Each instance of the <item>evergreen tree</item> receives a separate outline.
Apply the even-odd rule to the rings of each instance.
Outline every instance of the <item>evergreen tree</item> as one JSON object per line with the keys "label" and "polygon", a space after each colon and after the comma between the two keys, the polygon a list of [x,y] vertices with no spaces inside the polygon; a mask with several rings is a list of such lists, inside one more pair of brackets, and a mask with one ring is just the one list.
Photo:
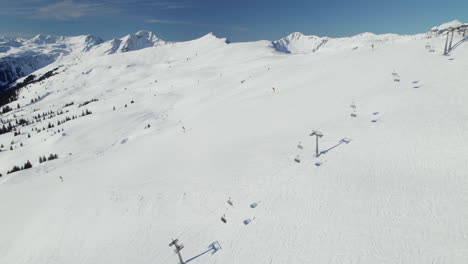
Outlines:
{"label": "evergreen tree", "polygon": [[24,168],[25,169],[33,168],[32,167],[32,165],[29,160],[25,163]]}
{"label": "evergreen tree", "polygon": [[48,161],[55,159],[55,155],[54,154],[50,154],[48,158]]}
{"label": "evergreen tree", "polygon": [[12,169],[13,170],[8,171],[7,174],[13,173],[14,172],[22,170],[21,169],[21,168],[15,165]]}

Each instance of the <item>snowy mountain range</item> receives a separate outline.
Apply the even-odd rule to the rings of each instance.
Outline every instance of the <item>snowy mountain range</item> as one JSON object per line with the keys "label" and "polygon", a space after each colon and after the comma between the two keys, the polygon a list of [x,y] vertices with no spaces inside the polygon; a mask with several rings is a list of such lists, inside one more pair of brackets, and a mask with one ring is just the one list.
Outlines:
{"label": "snowy mountain range", "polygon": [[103,42],[101,39],[91,35],[86,36],[68,37],[62,37],[38,35],[28,40],[17,38],[0,38],[0,87],[4,86],[45,66],[60,59],[64,56],[77,54],[89,51],[90,48]]}
{"label": "snowy mountain range", "polygon": [[56,61],[64,59],[63,57],[70,56],[74,57],[83,55],[93,49],[94,53],[109,54],[132,51],[165,44],[165,42],[156,37],[152,32],[144,31],[140,31],[135,34],[128,35],[119,39],[115,39],[105,42],[101,39],[92,35],[72,37],[38,35],[28,40],[17,38],[0,38],[0,87],[11,83],[20,78]]}
{"label": "snowy mountain range", "polygon": [[325,38],[295,33],[281,40],[232,43],[211,34],[190,41],[166,43],[150,32],[143,32],[104,42],[92,36],[70,37],[37,36],[32,40],[2,39],[6,57],[28,53],[55,58],[49,64],[18,79],[4,94],[11,96],[0,107],[0,262],[17,264],[178,263],[179,259],[170,245],[173,239],[184,245],[180,255],[186,263],[224,264],[253,263],[440,263],[465,264],[468,260],[467,170],[468,143],[465,139],[468,126],[468,51],[467,38],[456,32],[454,38],[454,49],[444,57],[445,35],[432,32],[410,36],[362,34],[347,38]]}
{"label": "snowy mountain range", "polygon": [[[154,33],[147,31],[140,31],[136,33],[104,42],[101,38],[90,35],[73,37],[38,35],[30,39],[0,37],[0,88],[14,82],[14,81],[58,60],[65,56],[72,55],[78,56],[93,49],[93,55],[121,53],[138,50],[145,48],[159,46],[167,44],[164,40],[159,39]],[[353,37],[339,38],[321,37],[312,35],[307,37],[298,31],[278,40],[272,41],[273,47],[280,52],[295,54],[304,54],[317,52],[321,47],[321,51],[354,48],[401,40],[405,38],[424,38],[426,34],[422,34],[414,36],[401,36],[394,34],[388,34],[376,35],[372,33],[364,33]],[[463,24],[457,20],[431,28],[428,34],[442,34],[447,28],[459,26]]]}

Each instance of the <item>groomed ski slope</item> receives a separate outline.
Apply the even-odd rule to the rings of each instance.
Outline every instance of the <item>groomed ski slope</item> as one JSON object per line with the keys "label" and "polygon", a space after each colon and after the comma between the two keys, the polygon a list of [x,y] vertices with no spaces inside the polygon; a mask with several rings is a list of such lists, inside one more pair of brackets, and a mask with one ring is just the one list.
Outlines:
{"label": "groomed ski slope", "polygon": [[[193,41],[166,45],[122,54],[94,57],[90,55],[63,64],[56,75],[23,91],[19,101],[22,108],[6,115],[31,117],[39,112],[59,109],[73,100],[69,115],[89,108],[94,114],[73,120],[51,130],[13,137],[12,133],[0,135],[0,143],[9,146],[12,139],[25,145],[0,153],[0,263],[32,264],[157,263],[178,263],[178,257],[168,245],[176,237],[185,246],[181,253],[186,260],[205,252],[213,241],[218,241],[222,248],[214,254],[207,253],[188,262],[192,264],[291,263],[323,263],[344,264],[407,263],[462,264],[468,262],[468,105],[468,44],[462,44],[448,56],[441,56],[445,39],[416,37],[401,41],[375,44],[374,52],[370,46],[296,55],[277,53],[268,41],[227,44],[211,34]],[[325,133],[319,141],[320,151],[329,150],[315,158],[315,138],[309,136],[313,129]],[[6,175],[6,171],[27,161],[33,162],[33,168]],[[39,164],[38,156],[57,152],[60,159]],[[81,108],[77,104],[94,98],[100,99]],[[45,98],[31,105],[29,99],[46,94]],[[357,117],[350,117],[352,101],[356,106]],[[47,122],[21,129],[28,132],[35,126],[47,126]],[[395,83],[392,72],[398,73],[400,81]],[[437,52],[429,52],[424,45],[431,45]],[[50,64],[42,73],[57,67]],[[227,224],[219,220],[225,214]],[[293,162],[299,154],[301,163]],[[230,196],[234,206],[226,203]],[[65,131],[54,134],[59,127]],[[296,148],[300,141],[304,149]],[[344,137],[348,143],[339,143]]]}

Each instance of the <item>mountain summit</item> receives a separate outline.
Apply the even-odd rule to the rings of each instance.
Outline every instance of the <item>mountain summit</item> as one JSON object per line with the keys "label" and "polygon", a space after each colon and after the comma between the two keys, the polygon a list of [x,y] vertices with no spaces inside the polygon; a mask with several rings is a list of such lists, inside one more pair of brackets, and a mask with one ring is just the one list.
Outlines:
{"label": "mountain summit", "polygon": [[96,50],[99,50],[106,54],[110,54],[126,52],[138,50],[150,47],[160,46],[166,44],[166,42],[157,37],[153,32],[143,30],[137,32],[133,34],[128,35],[121,38],[116,38],[106,42],[96,48]]}
{"label": "mountain summit", "polygon": [[304,35],[299,32],[295,32],[287,36],[278,40],[272,42],[273,45],[278,51],[288,53],[312,53],[316,51],[324,44],[328,41],[328,37],[319,37],[314,35],[308,36]]}

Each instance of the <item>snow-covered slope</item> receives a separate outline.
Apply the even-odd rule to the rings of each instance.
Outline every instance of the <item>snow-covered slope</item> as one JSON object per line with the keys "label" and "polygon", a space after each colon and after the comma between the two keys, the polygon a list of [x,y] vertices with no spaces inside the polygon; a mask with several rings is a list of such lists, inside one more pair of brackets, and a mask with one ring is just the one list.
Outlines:
{"label": "snow-covered slope", "polygon": [[72,37],[65,37],[42,35],[38,35],[28,40],[23,39],[7,38],[0,39],[0,87],[6,85],[47,65],[64,56],[72,54],[77,54],[88,51],[92,47],[103,42],[101,39],[91,35]]}
{"label": "snow-covered slope", "polygon": [[[0,263],[30,264],[159,263],[178,263],[178,257],[168,245],[174,237],[183,245],[182,256],[192,264],[201,263],[440,263],[463,264],[468,262],[468,176],[468,143],[465,139],[468,128],[468,45],[460,45],[447,56],[442,56],[444,37],[423,38],[411,37],[381,43],[374,48],[342,49],[290,56],[277,52],[269,41],[226,44],[225,40],[210,34],[196,40],[151,47],[128,53],[61,61],[55,75],[25,87],[9,113],[1,115],[1,119],[13,123],[21,118],[35,122],[19,128],[20,134],[0,134],[0,174]],[[313,129],[325,133],[319,141],[320,157],[315,157],[315,138],[310,136]],[[23,165],[29,159],[33,168],[6,174],[14,165]],[[39,156],[58,153],[59,159],[39,163]],[[38,77],[59,65],[54,63],[34,73]],[[216,240],[223,248],[215,252],[208,247]],[[343,46],[353,47],[355,39],[343,39]],[[350,105],[356,105],[356,117],[352,117]]]}

